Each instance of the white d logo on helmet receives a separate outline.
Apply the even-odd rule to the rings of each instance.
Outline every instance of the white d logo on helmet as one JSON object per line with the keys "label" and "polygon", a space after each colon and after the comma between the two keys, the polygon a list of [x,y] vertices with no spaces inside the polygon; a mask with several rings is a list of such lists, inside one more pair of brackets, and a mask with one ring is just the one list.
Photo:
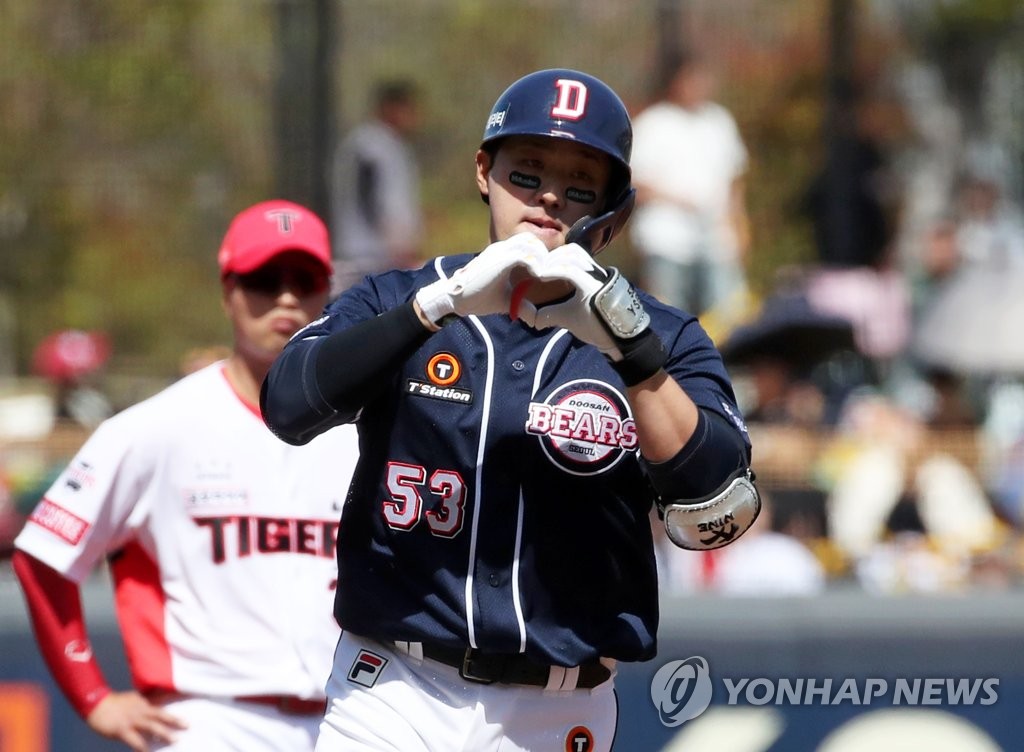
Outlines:
{"label": "white d logo on helmet", "polygon": [[581,81],[570,79],[557,79],[555,85],[559,92],[557,101],[550,112],[552,118],[566,120],[579,120],[584,114],[586,109],[588,89]]}

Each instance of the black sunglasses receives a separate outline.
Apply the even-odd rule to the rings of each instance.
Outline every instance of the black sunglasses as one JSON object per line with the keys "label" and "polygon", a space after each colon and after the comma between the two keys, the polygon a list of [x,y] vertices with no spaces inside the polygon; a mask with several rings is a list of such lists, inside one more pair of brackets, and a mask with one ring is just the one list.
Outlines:
{"label": "black sunglasses", "polygon": [[299,298],[322,293],[328,289],[329,282],[328,277],[322,270],[293,266],[268,265],[246,274],[234,274],[242,288],[249,292],[269,296],[277,296],[284,288],[293,291]]}

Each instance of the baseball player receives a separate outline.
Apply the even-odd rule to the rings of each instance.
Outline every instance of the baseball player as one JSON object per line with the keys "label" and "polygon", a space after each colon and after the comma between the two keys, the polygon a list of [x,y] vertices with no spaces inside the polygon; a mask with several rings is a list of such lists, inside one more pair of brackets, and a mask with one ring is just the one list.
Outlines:
{"label": "baseball player", "polygon": [[[235,333],[231,356],[181,378],[162,392],[110,418],[95,431],[37,505],[15,543],[14,565],[25,595],[40,650],[67,699],[93,730],[139,751],[162,749],[183,752],[311,752],[324,706],[324,686],[338,630],[329,606],[336,580],[335,551],[338,517],[357,453],[355,428],[345,426],[299,448],[282,444],[263,424],[258,405],[259,384],[289,337],[320,314],[328,298],[331,263],[327,229],[312,212],[288,201],[267,201],[248,208],[233,219],[219,252],[223,305]],[[104,560],[114,583],[116,608],[135,691],[113,691],[93,656],[82,613],[79,585]]]}
{"label": "baseball player", "polygon": [[613,91],[593,76],[565,69],[538,71],[515,82],[499,97],[488,118],[476,160],[476,184],[489,207],[491,244],[477,254],[439,257],[419,270],[397,270],[369,277],[342,294],[319,319],[294,337],[272,367],[262,391],[263,418],[282,439],[298,445],[355,421],[362,449],[341,521],[336,615],[343,629],[328,686],[328,707],[315,750],[608,751],[618,722],[614,680],[616,662],[648,660],[656,654],[658,592],[650,513],[656,502],[671,540],[688,549],[714,548],[736,538],[754,521],[761,504],[749,475],[750,444],[721,358],[695,319],[634,289],[615,269],[602,267],[594,257],[624,224],[633,202],[629,164],[632,131],[626,109]]}

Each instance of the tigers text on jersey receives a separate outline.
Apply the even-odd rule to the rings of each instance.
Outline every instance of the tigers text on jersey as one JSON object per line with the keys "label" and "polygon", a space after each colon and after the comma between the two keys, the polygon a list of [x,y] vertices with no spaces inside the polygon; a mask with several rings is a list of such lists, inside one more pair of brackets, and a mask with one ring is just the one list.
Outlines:
{"label": "tigers text on jersey", "polygon": [[355,430],[345,426],[302,447],[287,446],[266,429],[257,410],[244,403],[232,390],[219,363],[187,377],[101,424],[44,496],[16,541],[16,546],[79,583],[106,557],[115,585],[116,606],[134,684],[141,691],[153,689],[212,696],[281,694],[321,698],[339,631],[330,610],[336,578],[335,551],[339,516],[358,451]]}
{"label": "tigers text on jersey", "polygon": [[[431,641],[495,652],[525,652],[543,663],[573,666],[601,656],[623,660],[642,660],[654,656],[658,611],[656,571],[649,514],[654,496],[639,460],[636,424],[621,380],[598,349],[575,339],[565,330],[536,331],[503,315],[465,317],[445,326],[407,359],[385,388],[364,406],[358,418],[362,452],[342,519],[339,542],[339,586],[335,606],[340,624],[354,633],[384,640]],[[695,319],[642,294],[654,328],[671,354],[666,368],[698,405],[723,415],[744,432],[730,384],[717,352]],[[309,326],[285,348],[306,347],[314,340],[407,303],[420,287],[468,262],[469,256],[441,258],[420,270],[373,275],[329,305],[326,316]]]}

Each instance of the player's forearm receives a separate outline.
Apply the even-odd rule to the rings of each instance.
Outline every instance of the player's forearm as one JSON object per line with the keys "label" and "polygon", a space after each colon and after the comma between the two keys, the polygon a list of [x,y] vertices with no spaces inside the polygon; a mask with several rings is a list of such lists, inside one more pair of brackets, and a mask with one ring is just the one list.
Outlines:
{"label": "player's forearm", "polygon": [[17,550],[12,556],[12,564],[24,594],[39,649],[52,675],[74,709],[84,720],[98,703],[111,692],[92,653],[91,645],[85,626],[78,586],[35,558]]}
{"label": "player's forearm", "polygon": [[748,450],[738,431],[720,416],[698,407],[672,378],[662,372],[627,390],[634,411],[641,454],[645,461],[653,484],[664,499],[687,499],[700,498],[716,491],[733,476],[735,472],[749,464]]}
{"label": "player's forearm", "polygon": [[422,320],[410,302],[371,319],[319,339],[291,342],[274,363],[262,388],[261,408],[265,423],[282,439],[293,444],[304,444],[331,427],[353,420],[362,408],[390,383],[401,366],[426,340],[432,332]]}
{"label": "player's forearm", "polygon": [[634,412],[641,454],[650,462],[663,462],[675,456],[690,439],[698,423],[698,408],[677,383],[662,369],[653,376],[627,389],[629,400]]}

